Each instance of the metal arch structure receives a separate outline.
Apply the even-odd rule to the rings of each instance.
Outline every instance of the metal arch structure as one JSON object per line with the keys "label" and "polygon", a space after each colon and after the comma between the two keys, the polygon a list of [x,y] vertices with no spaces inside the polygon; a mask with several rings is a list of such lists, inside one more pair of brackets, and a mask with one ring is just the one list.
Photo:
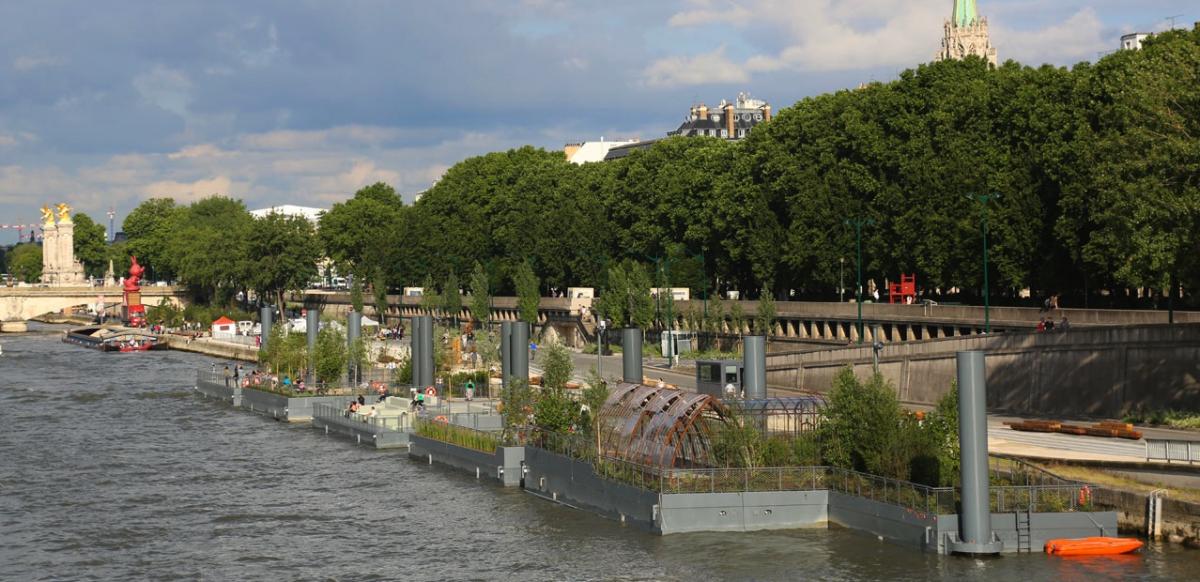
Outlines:
{"label": "metal arch structure", "polygon": [[744,416],[753,421],[764,435],[785,435],[794,436],[815,430],[824,418],[824,413],[827,403],[823,396],[813,393],[790,397],[776,397],[761,399],[737,401],[732,407],[739,409]]}
{"label": "metal arch structure", "polygon": [[634,383],[619,383],[612,392],[599,414],[598,422],[599,426],[598,443],[604,455],[661,470],[673,468],[711,466],[710,443],[717,424],[726,422],[727,414],[725,407],[713,396],[669,388],[661,388]]}

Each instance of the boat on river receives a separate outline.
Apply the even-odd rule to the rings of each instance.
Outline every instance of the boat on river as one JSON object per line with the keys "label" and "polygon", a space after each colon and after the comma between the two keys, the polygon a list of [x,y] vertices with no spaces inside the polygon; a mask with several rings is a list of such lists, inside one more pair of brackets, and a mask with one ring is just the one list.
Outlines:
{"label": "boat on river", "polygon": [[1138,550],[1143,546],[1143,542],[1138,539],[1106,537],[1087,537],[1089,538],[1066,539],[1053,539],[1046,542],[1044,550],[1048,554],[1062,556],[1091,556],[1124,554]]}
{"label": "boat on river", "polygon": [[118,325],[96,325],[70,329],[64,332],[63,342],[103,351],[131,352],[146,351],[166,348],[165,344],[160,343],[158,336],[143,329],[126,327]]}

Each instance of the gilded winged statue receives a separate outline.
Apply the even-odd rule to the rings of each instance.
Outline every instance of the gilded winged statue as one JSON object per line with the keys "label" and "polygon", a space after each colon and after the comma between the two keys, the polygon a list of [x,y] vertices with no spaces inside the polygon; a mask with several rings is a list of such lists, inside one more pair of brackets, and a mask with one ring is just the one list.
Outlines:
{"label": "gilded winged statue", "polygon": [[60,203],[55,206],[59,222],[64,223],[71,223],[70,212],[72,208],[67,203]]}
{"label": "gilded winged statue", "polygon": [[40,210],[42,214],[43,223],[48,224],[52,224],[54,221],[54,216],[53,212],[49,206],[43,206]]}

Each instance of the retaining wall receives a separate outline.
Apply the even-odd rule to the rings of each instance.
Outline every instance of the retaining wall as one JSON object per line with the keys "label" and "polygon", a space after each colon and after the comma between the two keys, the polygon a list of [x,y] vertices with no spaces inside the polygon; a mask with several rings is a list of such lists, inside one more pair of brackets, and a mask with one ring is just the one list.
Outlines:
{"label": "retaining wall", "polygon": [[198,379],[196,383],[195,388],[202,396],[223,401],[235,407],[241,407],[242,389],[240,386],[236,386],[231,379],[231,386],[227,387],[222,383],[216,383]]}
{"label": "retaining wall", "polygon": [[328,416],[317,414],[312,415],[312,426],[317,429],[322,430],[327,434],[333,433],[347,436],[359,444],[365,444],[373,446],[377,449],[402,448],[409,446],[410,430],[393,430],[366,423],[356,419],[346,417],[340,414],[336,416]]}
{"label": "retaining wall", "polygon": [[707,531],[746,531],[816,527],[827,527],[829,519],[829,491],[810,491],[670,494],[661,495],[659,503],[659,533],[665,534]]}
{"label": "retaining wall", "polygon": [[[884,346],[880,352],[879,372],[895,386],[901,401],[932,405],[949,390],[956,375],[955,352],[980,349],[986,352],[989,409],[1020,414],[1117,417],[1137,407],[1192,409],[1200,407],[1200,325],[1192,325],[1094,328],[1047,333],[1019,333],[942,339]],[[848,365],[862,378],[872,374],[872,347],[868,346],[819,351],[767,354],[769,384],[820,392],[830,391],[835,374]]]}
{"label": "retaining wall", "polygon": [[254,412],[280,420],[291,422],[305,422],[312,419],[312,405],[316,403],[329,404],[339,407],[347,406],[356,396],[331,396],[289,397],[276,393],[250,388],[242,388],[242,407]]}
{"label": "retaining wall", "polygon": [[494,480],[507,487],[520,486],[526,447],[498,447],[495,453],[487,453],[420,436],[414,433],[409,435],[409,457],[420,461],[439,464],[464,470],[479,477]]}
{"label": "retaining wall", "polygon": [[[1046,542],[1052,539],[1065,538],[1078,538],[1100,536],[1116,536],[1118,532],[1117,517],[1116,512],[1079,512],[1041,513],[1030,513],[1030,545],[1028,550],[1032,552],[1042,552]],[[1017,513],[993,513],[991,517],[992,529],[1003,543],[1003,553],[1013,553],[1019,551],[1017,543]],[[936,520],[937,540],[937,550],[941,553],[947,553],[946,547],[948,542],[957,536],[959,524],[958,515],[939,515]]]}
{"label": "retaining wall", "polygon": [[570,506],[588,510],[608,518],[656,532],[660,531],[657,514],[659,499],[658,493],[604,478],[596,474],[591,463],[573,459],[535,447],[526,447],[525,458],[526,471],[525,490],[545,498]]}

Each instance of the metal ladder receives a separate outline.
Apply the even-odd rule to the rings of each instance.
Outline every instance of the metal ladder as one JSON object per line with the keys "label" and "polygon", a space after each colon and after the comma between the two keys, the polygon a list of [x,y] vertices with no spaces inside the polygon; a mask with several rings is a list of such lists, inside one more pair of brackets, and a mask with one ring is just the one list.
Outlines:
{"label": "metal ladder", "polygon": [[1032,552],[1031,531],[1031,513],[1028,511],[1019,511],[1015,513],[1016,526],[1017,548],[1017,552]]}

